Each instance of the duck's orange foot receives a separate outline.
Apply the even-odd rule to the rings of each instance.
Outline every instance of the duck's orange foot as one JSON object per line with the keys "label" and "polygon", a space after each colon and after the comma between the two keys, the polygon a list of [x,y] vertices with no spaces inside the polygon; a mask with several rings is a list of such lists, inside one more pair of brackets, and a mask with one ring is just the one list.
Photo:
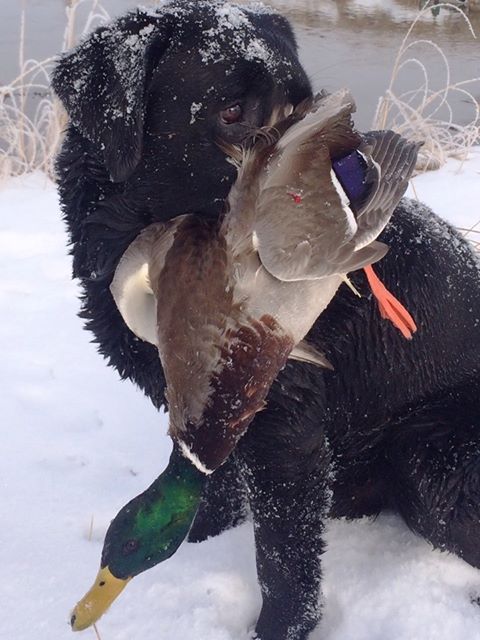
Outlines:
{"label": "duck's orange foot", "polygon": [[414,320],[408,311],[396,297],[388,290],[375,273],[371,265],[364,267],[365,273],[373,294],[377,301],[382,318],[390,320],[397,329],[399,329],[403,336],[408,339],[412,339],[412,334],[418,330]]}

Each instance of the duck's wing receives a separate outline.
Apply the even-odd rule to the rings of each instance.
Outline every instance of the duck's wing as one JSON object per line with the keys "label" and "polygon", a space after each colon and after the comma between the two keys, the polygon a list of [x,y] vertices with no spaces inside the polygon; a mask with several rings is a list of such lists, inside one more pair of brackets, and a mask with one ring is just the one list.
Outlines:
{"label": "duck's wing", "polygon": [[[388,249],[380,243],[374,241],[386,225],[395,207],[405,191],[416,161],[419,146],[390,131],[374,132],[356,145],[358,138],[350,119],[352,104],[339,105],[336,116],[329,120],[328,138],[320,128],[317,133],[310,123],[306,131],[309,138],[302,140],[301,122],[286,133],[289,140],[277,165],[270,164],[270,174],[259,196],[255,229],[258,253],[265,268],[273,275],[282,280],[318,279],[334,274],[344,274],[374,263],[383,257]],[[352,206],[332,165],[332,158],[346,151],[348,138],[351,143],[350,153],[359,153],[365,160],[362,179],[368,186],[367,196],[358,207]],[[298,128],[299,140],[293,135]],[[335,147],[337,139],[341,143]]]}
{"label": "duck's wing", "polygon": [[167,254],[174,241],[176,231],[184,216],[164,224],[160,223],[152,224],[131,243],[121,258],[115,272],[110,288],[111,293],[118,309],[125,323],[134,334],[141,339],[158,346],[157,319],[157,301],[150,280],[150,275],[152,268],[159,272]]}
{"label": "duck's wing", "polygon": [[395,132],[387,130],[371,132],[365,136],[365,140],[359,148],[368,166],[365,175],[364,180],[371,183],[368,196],[358,209],[357,214],[358,230],[354,238],[356,251],[361,249],[373,241],[383,231],[400,199],[404,194],[416,164],[418,152],[423,143],[410,142]]}
{"label": "duck's wing", "polygon": [[[318,190],[317,179],[312,180],[305,170],[314,163],[323,168],[331,146],[341,154],[359,146],[362,141],[361,136],[353,131],[351,114],[355,109],[355,104],[351,95],[346,89],[333,94],[319,94],[313,99],[305,100],[288,116],[276,123],[274,115],[266,131],[257,132],[254,145],[243,149],[224,142],[218,144],[238,169],[238,177],[228,196],[229,210],[223,221],[222,230],[234,255],[245,248],[244,240],[255,234],[262,240],[262,250],[268,251],[270,242],[277,247],[277,234],[282,238],[289,224],[297,220],[297,198],[301,192],[305,203],[308,190]],[[349,211],[347,220],[338,217],[334,219],[332,232],[351,237],[357,228],[353,214]],[[299,230],[300,238],[308,234],[310,224],[316,222],[304,216]],[[338,193],[333,188],[331,196],[338,200]],[[271,236],[271,224],[276,228]],[[328,170],[324,181],[329,182]],[[281,212],[282,220],[277,219]]]}
{"label": "duck's wing", "polygon": [[[349,202],[332,169],[331,154],[345,154],[359,147],[362,142],[361,136],[354,130],[351,115],[355,109],[355,105],[349,93],[345,91],[327,97],[299,122],[293,125],[278,142],[276,151],[265,170],[265,175],[260,178],[260,189],[256,205],[254,225],[254,242],[263,266],[279,280],[289,281],[321,278],[339,272],[337,266],[344,263],[344,249],[357,233],[357,223]],[[376,253],[370,249],[354,257],[352,267],[358,268],[369,261],[374,261]],[[348,257],[353,253],[349,248]]]}

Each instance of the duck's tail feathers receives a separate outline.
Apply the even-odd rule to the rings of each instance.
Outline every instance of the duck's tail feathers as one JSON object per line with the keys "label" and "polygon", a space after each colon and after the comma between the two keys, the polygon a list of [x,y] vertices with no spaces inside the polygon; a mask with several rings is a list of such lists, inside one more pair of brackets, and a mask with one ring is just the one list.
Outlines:
{"label": "duck's tail feathers", "polygon": [[303,340],[294,347],[289,356],[289,358],[297,361],[316,365],[317,366],[333,370],[333,366],[322,352]]}

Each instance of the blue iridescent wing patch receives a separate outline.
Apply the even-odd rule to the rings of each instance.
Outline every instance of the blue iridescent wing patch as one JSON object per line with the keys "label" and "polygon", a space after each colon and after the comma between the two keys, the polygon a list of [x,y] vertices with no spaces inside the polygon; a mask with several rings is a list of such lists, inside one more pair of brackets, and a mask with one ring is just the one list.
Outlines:
{"label": "blue iridescent wing patch", "polygon": [[356,210],[369,194],[371,183],[368,179],[368,166],[365,158],[359,151],[355,151],[342,158],[332,161],[332,167],[341,185],[354,208]]}

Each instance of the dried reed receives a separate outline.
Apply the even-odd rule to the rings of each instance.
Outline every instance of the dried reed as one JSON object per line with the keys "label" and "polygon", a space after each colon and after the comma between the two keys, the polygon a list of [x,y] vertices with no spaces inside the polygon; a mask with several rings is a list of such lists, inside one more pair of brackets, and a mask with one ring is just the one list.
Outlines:
{"label": "dried reed", "polygon": [[92,514],[90,522],[90,524],[87,537],[88,541],[91,542],[93,537],[94,518],[94,515]]}
{"label": "dried reed", "polygon": [[93,625],[94,632],[96,636],[97,640],[102,640],[99,632],[97,627],[95,623]]}
{"label": "dried reed", "polygon": [[[21,175],[38,169],[43,171],[53,178],[53,161],[60,144],[67,117],[59,102],[53,95],[50,88],[49,77],[55,58],[51,57],[41,61],[25,58],[26,28],[25,10],[21,15],[19,58],[19,75],[7,85],[0,87],[0,180],[13,176]],[[82,36],[96,26],[105,22],[109,17],[98,0],[72,0],[70,6],[66,8],[66,25],[61,50],[65,51],[74,45],[78,36]],[[87,13],[82,29],[79,26],[79,9],[85,5]]]}
{"label": "dried reed", "polygon": [[[417,166],[419,172],[438,168],[444,164],[449,157],[465,160],[470,150],[480,140],[480,105],[466,86],[480,83],[480,77],[452,82],[448,60],[441,48],[434,41],[424,39],[410,41],[414,28],[424,13],[430,11],[432,4],[430,0],[419,13],[403,39],[394,64],[390,84],[385,94],[380,98],[374,119],[373,127],[381,129],[390,128],[413,140],[424,142]],[[444,78],[441,89],[436,90],[431,87],[429,71],[423,62],[412,54],[412,48],[425,46],[437,53]],[[422,79],[421,86],[402,93],[397,93],[396,88],[400,74],[407,69],[412,72],[412,68],[420,71]],[[456,124],[452,100],[453,96],[460,96],[472,106],[472,116],[470,122],[464,125]],[[467,16],[457,7],[449,3],[439,3],[435,8],[447,8],[460,13],[473,38],[477,37]]]}
{"label": "dried reed", "polygon": [[480,253],[480,219],[470,228],[466,228],[458,227],[458,229],[470,243],[473,247],[476,252]]}

